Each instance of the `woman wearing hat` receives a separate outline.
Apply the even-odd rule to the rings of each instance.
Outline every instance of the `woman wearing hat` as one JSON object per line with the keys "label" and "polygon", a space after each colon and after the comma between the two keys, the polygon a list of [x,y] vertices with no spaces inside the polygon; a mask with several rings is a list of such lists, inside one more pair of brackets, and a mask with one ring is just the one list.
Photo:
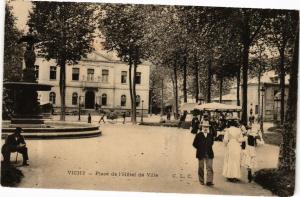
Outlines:
{"label": "woman wearing hat", "polygon": [[225,133],[223,143],[224,141],[225,147],[224,161],[223,168],[223,176],[227,178],[230,182],[236,182],[241,176],[241,169],[240,165],[241,155],[241,145],[240,143],[244,140],[241,129],[240,129],[237,121],[232,120],[228,122],[229,128],[225,129]]}

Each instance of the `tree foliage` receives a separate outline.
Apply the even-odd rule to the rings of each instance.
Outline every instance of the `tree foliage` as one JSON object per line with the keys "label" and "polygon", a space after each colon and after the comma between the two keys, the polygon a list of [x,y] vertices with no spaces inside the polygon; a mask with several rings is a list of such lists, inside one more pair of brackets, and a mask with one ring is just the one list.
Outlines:
{"label": "tree foliage", "polygon": [[6,4],[5,9],[5,21],[4,42],[4,49],[5,47],[4,54],[4,80],[13,81],[17,81],[21,80],[22,72],[22,60],[23,52],[22,45],[18,45],[18,40],[21,38],[22,34],[16,27],[15,23],[17,18],[13,15],[12,11],[12,7],[8,4]]}
{"label": "tree foliage", "polygon": [[60,84],[61,106],[61,120],[65,120],[65,81],[66,76],[65,69],[66,64],[72,65],[73,64],[77,64],[80,59],[84,57],[93,50],[92,42],[95,36],[96,23],[94,11],[95,11],[94,6],[88,3],[66,2],[41,2],[37,1],[33,3],[33,7],[30,13],[28,24],[34,29],[40,42],[37,45],[39,55],[46,58],[47,60],[54,59],[56,60],[58,66],[60,66]]}
{"label": "tree foliage", "polygon": [[99,23],[100,30],[103,35],[105,40],[103,43],[106,50],[112,50],[116,51],[119,58],[123,61],[128,63],[129,67],[129,86],[131,101],[132,121],[135,125],[136,122],[136,86],[135,79],[137,67],[141,62],[143,57],[145,56],[145,49],[143,41],[144,33],[144,26],[145,14],[142,12],[145,10],[145,6],[139,5],[122,5],[106,4],[100,8],[102,14]]}
{"label": "tree foliage", "polygon": [[295,20],[293,20],[293,12],[289,12],[282,10],[270,10],[269,25],[269,35],[267,38],[271,46],[277,49],[279,56],[279,61],[277,64],[276,69],[279,73],[281,98],[280,101],[280,121],[282,125],[284,121],[285,111],[285,106],[284,102],[285,98],[285,78],[286,72],[290,67],[286,64],[287,58],[292,56],[291,54],[287,57],[287,53],[291,53],[291,49],[293,47],[293,43],[295,35],[295,31],[294,30],[296,25],[297,25]]}

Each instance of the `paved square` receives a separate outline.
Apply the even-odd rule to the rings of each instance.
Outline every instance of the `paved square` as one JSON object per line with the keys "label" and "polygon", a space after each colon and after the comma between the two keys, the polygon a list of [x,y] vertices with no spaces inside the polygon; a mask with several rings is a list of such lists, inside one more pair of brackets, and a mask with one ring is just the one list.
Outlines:
{"label": "paved square", "polygon": [[[107,123],[101,126],[103,135],[95,138],[48,140],[26,140],[29,148],[30,166],[22,168],[25,176],[19,187],[55,188],[68,189],[82,189],[105,190],[130,191],[143,191],[183,193],[231,194],[248,195],[272,195],[269,191],[263,189],[255,183],[248,184],[245,176],[246,170],[243,170],[243,175],[242,182],[234,184],[229,182],[221,175],[223,163],[223,157],[224,145],[220,142],[216,142],[214,146],[215,158],[214,160],[215,186],[211,188],[199,184],[197,180],[197,161],[195,157],[195,149],[191,146],[194,136],[188,130],[183,129],[160,127],[154,127],[125,124],[116,123],[116,124]],[[268,145],[257,147],[257,156],[259,168],[271,168],[276,167],[278,155],[279,147]]]}

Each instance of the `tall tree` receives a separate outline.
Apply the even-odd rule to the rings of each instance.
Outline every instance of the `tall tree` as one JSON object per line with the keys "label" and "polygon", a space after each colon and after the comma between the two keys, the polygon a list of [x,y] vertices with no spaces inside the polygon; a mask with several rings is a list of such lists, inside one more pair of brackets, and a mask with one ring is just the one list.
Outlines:
{"label": "tall tree", "polygon": [[285,118],[285,122],[282,134],[283,139],[282,143],[280,147],[279,160],[279,164],[278,168],[281,170],[294,171],[296,168],[296,144],[297,122],[297,110],[298,102],[297,104],[298,82],[298,77],[299,45],[299,11],[290,11],[291,16],[291,21],[293,25],[293,30],[295,37],[293,41],[292,40],[293,46],[293,54],[291,68],[290,73],[290,81],[289,86],[288,101],[287,114]]}
{"label": "tall tree", "polygon": [[280,84],[280,90],[281,94],[280,103],[280,121],[281,125],[283,125],[285,113],[285,77],[287,69],[288,69],[286,65],[286,59],[287,54],[291,47],[291,43],[294,39],[295,33],[293,30],[294,26],[293,16],[291,15],[294,13],[283,10],[273,10],[269,13],[271,13],[270,22],[270,36],[268,37],[270,42],[278,51],[279,55],[279,62],[277,68],[279,74]]}
{"label": "tall tree", "polygon": [[77,64],[80,59],[84,57],[93,50],[92,43],[95,36],[95,30],[96,26],[95,21],[94,7],[90,4],[86,3],[70,2],[33,2],[33,7],[29,17],[29,24],[32,24],[33,28],[37,33],[37,35],[41,42],[37,45],[39,54],[46,58],[47,60],[54,59],[56,60],[57,64],[60,68],[60,78],[59,82],[61,101],[61,111],[60,120],[65,120],[65,116],[66,72],[66,64],[70,65]]}
{"label": "tall tree", "polygon": [[[200,46],[200,50],[197,54],[199,62],[203,62],[206,66],[205,70],[206,72],[206,102],[211,102],[211,98],[213,89],[212,86],[213,80],[212,76],[214,72],[214,67],[218,59],[219,54],[215,50],[223,46],[224,41],[225,37],[229,36],[231,35],[227,27],[229,22],[223,19],[228,17],[230,13],[230,9],[226,8],[221,8],[217,9],[211,8],[195,7],[193,11],[196,14],[191,14],[196,16],[194,20],[191,23],[194,28],[190,28],[196,33],[191,34],[190,38],[194,41],[192,46],[194,47]],[[198,71],[202,72],[201,70]]]}
{"label": "tall tree", "polygon": [[[231,58],[229,53],[225,53],[228,55],[220,55],[216,65],[215,65],[213,73],[215,74],[219,82],[219,102],[222,103],[223,87],[223,85],[224,81],[232,78],[236,76],[236,74],[240,68],[240,66],[237,62],[236,57],[232,56]],[[228,52],[228,50],[226,50],[224,51]]]}
{"label": "tall tree", "polygon": [[260,105],[261,97],[260,92],[261,94],[261,79],[262,75],[267,69],[271,63],[267,61],[266,48],[266,46],[263,41],[256,43],[252,53],[252,56],[249,61],[249,67],[251,68],[249,74],[249,76],[254,77],[258,79],[258,83],[257,90],[258,94],[257,98],[258,104],[258,110],[259,116],[261,119],[261,113],[262,111]]}
{"label": "tall tree", "polygon": [[163,71],[167,70],[170,71],[166,73],[172,80],[174,100],[174,105],[175,119],[177,119],[179,101],[178,96],[178,89],[179,83],[181,62],[181,58],[180,54],[182,46],[180,25],[176,14],[178,10],[173,6],[153,6],[150,12],[148,12],[148,16],[146,21],[144,42],[146,43],[147,49],[147,59],[157,66],[159,70]]}
{"label": "tall tree", "polygon": [[240,63],[241,55],[241,47],[238,40],[236,35],[236,31],[232,31],[232,29],[228,28],[223,28],[222,31],[223,33],[219,36],[218,41],[218,45],[215,49],[215,52],[217,56],[215,58],[215,63],[213,66],[213,72],[216,76],[216,77],[219,81],[219,100],[220,104],[222,102],[223,88],[223,84],[224,80],[232,79],[232,78],[236,77],[239,72],[241,61]]}
{"label": "tall tree", "polygon": [[247,117],[248,113],[247,106],[248,77],[249,61],[249,55],[250,47],[255,43],[258,38],[265,21],[265,15],[263,10],[253,9],[244,9],[234,9],[231,18],[232,19],[231,23],[233,28],[238,30],[239,34],[240,42],[243,46],[242,57],[242,115],[241,119],[244,124],[247,124]]}
{"label": "tall tree", "polygon": [[146,7],[142,5],[120,5],[108,4],[101,7],[102,11],[102,16],[100,20],[100,29],[105,39],[104,44],[106,50],[112,50],[116,51],[119,58],[123,61],[128,63],[129,67],[129,86],[131,101],[132,123],[136,125],[136,71],[138,66],[141,62],[141,60],[144,56],[143,46],[144,26],[144,19],[145,15],[143,12]]}
{"label": "tall tree", "polygon": [[16,27],[15,23],[17,18],[13,15],[12,11],[12,7],[7,4],[6,3],[5,10],[5,21],[4,42],[4,49],[5,47],[4,54],[4,80],[14,81],[18,81],[21,80],[22,72],[22,59],[23,53],[22,46],[18,45],[18,41],[20,38],[22,34]]}

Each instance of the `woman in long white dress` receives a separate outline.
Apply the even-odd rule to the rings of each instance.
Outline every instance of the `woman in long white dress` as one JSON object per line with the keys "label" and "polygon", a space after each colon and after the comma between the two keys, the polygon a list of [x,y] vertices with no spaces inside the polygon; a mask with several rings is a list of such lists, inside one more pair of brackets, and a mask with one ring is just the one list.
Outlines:
{"label": "woman in long white dress", "polygon": [[225,145],[224,163],[223,166],[223,176],[227,178],[229,181],[234,182],[238,181],[238,180],[241,176],[241,142],[244,140],[243,137],[241,129],[238,127],[238,123],[235,121],[231,121],[229,124],[230,127],[226,129],[225,130],[224,140],[223,141]]}

